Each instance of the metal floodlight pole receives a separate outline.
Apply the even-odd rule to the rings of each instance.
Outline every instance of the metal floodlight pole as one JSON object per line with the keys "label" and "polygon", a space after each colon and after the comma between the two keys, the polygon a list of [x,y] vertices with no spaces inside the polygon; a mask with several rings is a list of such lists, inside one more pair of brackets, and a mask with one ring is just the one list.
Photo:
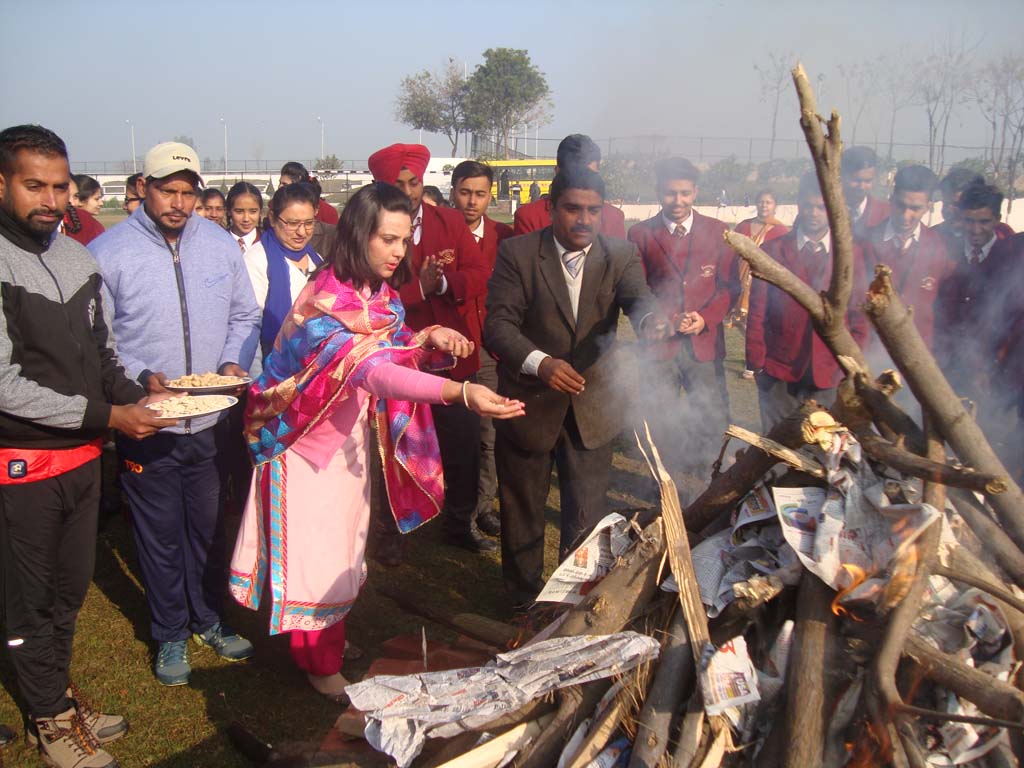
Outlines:
{"label": "metal floodlight pole", "polygon": [[321,116],[317,116],[316,118],[320,125],[320,158],[322,161],[325,156],[325,139],[324,141],[325,133],[325,125],[324,121]]}
{"label": "metal floodlight pole", "polygon": [[221,117],[219,120],[223,127],[224,155],[224,183],[226,183],[227,172],[228,168],[228,127],[225,119]]}
{"label": "metal floodlight pole", "polygon": [[135,143],[134,124],[129,118],[124,121],[129,125],[130,131],[130,138],[132,162],[133,174],[137,173],[136,147]]}

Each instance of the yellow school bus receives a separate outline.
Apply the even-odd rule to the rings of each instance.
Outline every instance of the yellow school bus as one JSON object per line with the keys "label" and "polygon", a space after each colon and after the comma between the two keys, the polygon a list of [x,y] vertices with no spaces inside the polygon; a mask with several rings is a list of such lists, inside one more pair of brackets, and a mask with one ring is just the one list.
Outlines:
{"label": "yellow school bus", "polygon": [[536,182],[542,195],[547,194],[555,172],[555,159],[490,160],[486,162],[494,170],[494,180],[492,186],[492,194],[496,200],[509,199],[511,192],[518,186],[520,204],[530,202],[530,188]]}

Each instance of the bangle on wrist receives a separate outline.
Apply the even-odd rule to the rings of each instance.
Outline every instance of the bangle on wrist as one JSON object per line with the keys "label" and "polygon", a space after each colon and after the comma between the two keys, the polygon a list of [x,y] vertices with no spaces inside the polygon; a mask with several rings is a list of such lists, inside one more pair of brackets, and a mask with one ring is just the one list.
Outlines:
{"label": "bangle on wrist", "polygon": [[469,382],[467,381],[462,382],[462,391],[461,391],[463,403],[467,409],[471,409],[468,402],[467,391]]}

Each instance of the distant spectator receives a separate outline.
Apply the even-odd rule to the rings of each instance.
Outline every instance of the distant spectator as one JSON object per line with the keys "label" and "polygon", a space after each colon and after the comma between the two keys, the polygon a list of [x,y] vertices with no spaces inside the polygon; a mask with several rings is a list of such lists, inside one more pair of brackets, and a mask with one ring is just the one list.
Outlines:
{"label": "distant spectator", "polygon": [[243,254],[255,243],[260,239],[260,223],[263,207],[263,198],[259,190],[252,184],[243,181],[237,183],[229,190],[226,201],[228,229],[237,242]]}
{"label": "distant spectator", "polygon": [[[789,232],[789,227],[775,218],[777,203],[775,195],[771,190],[765,189],[758,192],[756,199],[756,215],[737,224],[735,231],[750,238],[759,246],[766,242],[783,236]],[[726,325],[737,325],[745,327],[749,306],[749,299],[752,280],[749,265],[740,259],[738,269],[742,292]],[[742,374],[744,378],[754,379],[754,371],[747,367]]]}
{"label": "distant spectator", "polygon": [[423,202],[431,205],[443,207],[449,207],[447,202],[444,198],[439,188],[431,185],[431,186],[423,186]]}
{"label": "distant spectator", "polygon": [[136,173],[126,178],[125,185],[125,195],[123,205],[123,209],[129,216],[137,209],[142,202],[143,198],[140,193],[139,184],[143,177],[143,173]]}
{"label": "distant spectator", "polygon": [[[987,183],[981,174],[966,168],[958,167],[950,170],[942,180],[939,187],[942,206],[941,213],[943,221],[931,228],[945,239],[950,254],[955,257],[965,248],[961,211],[958,204],[962,194],[968,187],[983,186]],[[1000,221],[997,214],[994,234],[999,240],[1010,236],[1014,233],[1012,228]]]}
{"label": "distant spectator", "polygon": [[72,177],[77,187],[77,192],[72,200],[72,204],[94,216],[98,214],[102,206],[103,190],[97,179],[86,175],[76,174]]}
{"label": "distant spectator", "polygon": [[200,195],[199,202],[203,207],[201,214],[205,218],[214,222],[222,226],[226,226],[224,220],[226,209],[226,202],[224,196],[219,189],[213,188],[206,188]]}
{"label": "distant spectator", "polygon": [[85,246],[105,230],[104,226],[93,216],[82,208],[76,206],[78,192],[78,188],[72,175],[69,185],[69,200],[66,207],[64,216],[59,225],[59,231]]}
{"label": "distant spectator", "polygon": [[319,201],[317,213],[317,219],[327,225],[335,227],[340,219],[336,208],[322,199],[322,188],[318,180],[311,176],[308,170],[300,163],[291,160],[281,167],[279,186],[284,186],[292,183],[305,182],[313,184],[316,189]]}
{"label": "distant spectator", "polygon": [[537,181],[533,181],[530,186],[529,191],[529,200],[531,203],[536,201],[540,199],[542,194],[540,185]]}
{"label": "distant spectator", "polygon": [[845,200],[849,210],[854,237],[862,237],[867,230],[885,221],[889,214],[889,204],[872,196],[871,191],[876,177],[878,161],[875,151],[866,146],[855,146],[844,150],[841,159],[841,178]]}

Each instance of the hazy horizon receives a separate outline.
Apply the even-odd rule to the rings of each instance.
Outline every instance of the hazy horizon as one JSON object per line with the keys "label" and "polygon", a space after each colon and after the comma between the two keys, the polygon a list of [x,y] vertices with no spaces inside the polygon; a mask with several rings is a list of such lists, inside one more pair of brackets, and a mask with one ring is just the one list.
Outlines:
{"label": "hazy horizon", "polygon": [[[325,153],[354,161],[393,141],[416,141],[418,133],[394,121],[394,103],[400,78],[426,68],[437,69],[451,56],[472,70],[488,47],[525,48],[548,80],[554,105],[552,122],[540,128],[542,147],[553,153],[555,139],[579,131],[600,139],[654,135],[768,137],[772,107],[761,100],[756,65],[772,54],[795,53],[823,92],[822,107],[844,110],[847,96],[837,67],[887,55],[922,52],[948,38],[964,39],[978,60],[1013,51],[1024,10],[991,0],[972,3],[868,2],[833,7],[826,3],[778,2],[770,7],[740,2],[559,3],[520,2],[501,14],[480,3],[360,5],[309,1],[152,4],[58,0],[45,7],[22,0],[3,0],[6,37],[0,64],[8,74],[0,100],[0,124],[38,122],[57,131],[67,141],[73,162],[130,160],[129,121],[134,125],[137,155],[177,134],[193,137],[200,157],[219,163],[223,155],[223,118],[228,127],[229,160],[312,159],[320,154],[320,116],[325,123]],[[980,146],[987,142],[986,130],[969,106],[961,106],[951,122],[947,143]],[[909,106],[898,113],[897,142],[927,142],[924,110]],[[888,114],[869,108],[858,127],[858,143],[888,142]],[[780,110],[779,138],[800,137],[791,87]],[[424,134],[424,141],[437,156],[451,154],[446,137]]]}

